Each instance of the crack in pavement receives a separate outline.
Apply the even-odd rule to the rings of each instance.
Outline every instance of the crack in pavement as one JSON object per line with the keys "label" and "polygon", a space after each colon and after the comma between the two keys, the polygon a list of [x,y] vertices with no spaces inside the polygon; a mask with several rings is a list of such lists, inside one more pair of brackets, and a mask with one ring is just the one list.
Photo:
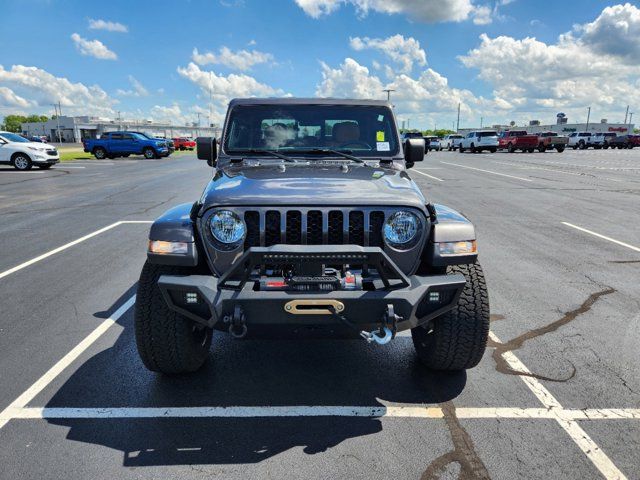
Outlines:
{"label": "crack in pavement", "polygon": [[472,440],[469,434],[460,423],[457,417],[455,407],[451,401],[440,404],[445,422],[450,434],[454,449],[435,459],[430,463],[422,475],[420,480],[430,480],[437,479],[445,470],[447,466],[453,463],[458,463],[460,470],[458,480],[490,480],[489,472],[477,453]]}
{"label": "crack in pavement", "polygon": [[640,260],[621,260],[619,261],[610,261],[607,263],[622,264],[631,264],[640,263]]}
{"label": "crack in pavement", "polygon": [[578,308],[565,312],[561,318],[545,326],[531,330],[507,342],[503,343],[495,342],[489,338],[488,343],[488,347],[495,347],[492,356],[496,364],[496,371],[509,375],[528,376],[541,380],[545,380],[555,382],[566,382],[575,376],[576,370],[575,366],[571,364],[573,370],[571,374],[566,378],[561,379],[543,376],[539,374],[519,371],[512,369],[503,357],[503,354],[521,348],[526,341],[557,331],[558,329],[574,320],[579,316],[589,311],[596,302],[602,297],[617,292],[612,286],[591,294]]}

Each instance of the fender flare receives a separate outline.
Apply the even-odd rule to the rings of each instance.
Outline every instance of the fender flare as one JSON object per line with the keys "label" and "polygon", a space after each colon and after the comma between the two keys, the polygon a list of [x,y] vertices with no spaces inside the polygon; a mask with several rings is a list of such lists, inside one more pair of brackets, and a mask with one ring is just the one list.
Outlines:
{"label": "fender flare", "polygon": [[476,241],[476,234],[474,225],[467,217],[449,207],[439,204],[431,204],[428,209],[433,215],[431,231],[428,242],[425,246],[423,258],[428,265],[436,267],[473,263],[477,258],[477,253],[446,256],[441,255],[437,244],[447,242]]}
{"label": "fender flare", "polygon": [[154,241],[179,242],[187,244],[187,252],[184,254],[160,254],[154,253],[147,251],[147,257],[149,262],[155,264],[194,267],[198,265],[198,251],[194,223],[192,219],[192,211],[195,205],[190,203],[184,203],[170,209],[165,212],[153,222],[150,229],[149,236],[149,241]]}

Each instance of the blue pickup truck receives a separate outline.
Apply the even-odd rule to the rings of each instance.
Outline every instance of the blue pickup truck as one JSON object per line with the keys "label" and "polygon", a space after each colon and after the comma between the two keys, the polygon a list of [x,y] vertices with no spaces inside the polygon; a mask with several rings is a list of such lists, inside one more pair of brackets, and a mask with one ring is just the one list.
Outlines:
{"label": "blue pickup truck", "polygon": [[143,155],[146,159],[151,159],[169,156],[170,152],[166,140],[162,139],[152,138],[137,132],[130,132],[123,131],[119,132],[111,132],[103,134],[100,139],[87,139],[83,141],[84,152],[91,153],[98,159],[123,157],[127,157],[132,154]]}

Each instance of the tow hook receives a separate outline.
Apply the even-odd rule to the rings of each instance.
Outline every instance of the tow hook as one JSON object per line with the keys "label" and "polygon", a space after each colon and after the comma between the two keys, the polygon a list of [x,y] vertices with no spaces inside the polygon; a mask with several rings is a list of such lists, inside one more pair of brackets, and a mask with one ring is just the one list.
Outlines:
{"label": "tow hook", "polygon": [[397,330],[397,322],[402,320],[404,318],[395,314],[393,304],[388,304],[385,312],[383,315],[379,329],[370,332],[362,331],[360,332],[360,336],[370,343],[374,342],[380,345],[388,344],[395,337]]}
{"label": "tow hook", "polygon": [[228,315],[224,317],[223,321],[230,324],[228,331],[234,338],[239,339],[244,338],[247,333],[247,327],[245,321],[245,316],[242,310],[239,306],[235,306],[233,316]]}

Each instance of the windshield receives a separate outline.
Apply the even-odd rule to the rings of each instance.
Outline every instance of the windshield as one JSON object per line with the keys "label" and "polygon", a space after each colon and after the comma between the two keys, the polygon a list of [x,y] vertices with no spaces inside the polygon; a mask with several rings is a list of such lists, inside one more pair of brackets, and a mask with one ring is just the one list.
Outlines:
{"label": "windshield", "polygon": [[19,135],[12,133],[2,133],[0,136],[10,142],[27,143],[31,141]]}
{"label": "windshield", "polygon": [[283,152],[292,151],[303,154],[307,151],[328,149],[347,152],[357,156],[392,156],[398,153],[399,149],[393,114],[389,108],[380,106],[310,105],[275,105],[238,105],[231,111],[225,132],[224,149],[227,153],[244,153],[253,150],[269,150]]}

